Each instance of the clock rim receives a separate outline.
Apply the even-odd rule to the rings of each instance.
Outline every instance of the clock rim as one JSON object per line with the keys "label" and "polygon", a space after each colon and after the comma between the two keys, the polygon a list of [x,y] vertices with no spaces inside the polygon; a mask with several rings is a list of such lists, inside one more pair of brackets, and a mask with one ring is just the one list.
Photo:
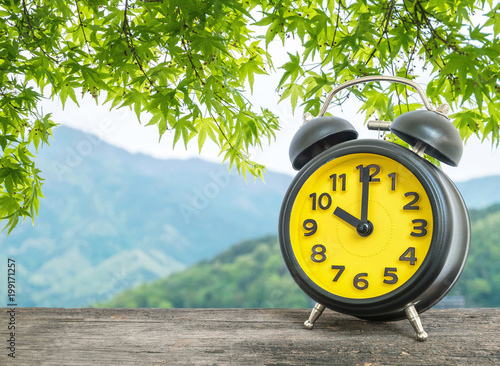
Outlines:
{"label": "clock rim", "polygon": [[[313,299],[331,309],[344,313],[360,317],[377,317],[396,312],[418,299],[438,277],[446,263],[451,246],[445,239],[451,235],[451,229],[447,219],[449,212],[449,198],[443,185],[436,172],[437,168],[411,151],[393,142],[365,139],[345,142],[339,144],[325,151],[308,162],[299,172],[290,185],[287,191],[280,211],[279,228],[279,239],[282,255],[288,269],[295,281],[304,292]],[[396,289],[380,296],[366,299],[355,299],[339,296],[325,290],[310,279],[299,264],[292,249],[289,231],[291,211],[296,197],[302,186],[318,168],[337,158],[357,153],[369,153],[384,156],[391,159],[404,166],[417,178],[424,188],[431,204],[431,208],[433,215],[433,232],[429,250],[424,260],[413,276]]]}

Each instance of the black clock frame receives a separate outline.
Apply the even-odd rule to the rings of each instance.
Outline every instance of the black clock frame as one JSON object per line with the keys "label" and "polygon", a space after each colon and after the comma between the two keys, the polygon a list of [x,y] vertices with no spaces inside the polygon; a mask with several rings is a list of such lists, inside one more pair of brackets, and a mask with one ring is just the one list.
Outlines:
{"label": "black clock frame", "polygon": [[[451,289],[458,279],[465,265],[470,245],[470,224],[466,206],[458,190],[450,179],[439,169],[410,150],[394,143],[378,140],[363,139],[343,142],[328,149],[312,159],[302,168],[292,182],[285,196],[281,209],[279,221],[279,239],[282,253],[286,266],[299,287],[312,299],[332,310],[370,320],[398,320],[406,317],[405,308],[412,303],[419,313],[426,311],[442,299]],[[325,290],[312,281],[301,268],[293,252],[290,239],[290,216],[294,201],[304,182],[321,166],[339,157],[357,153],[370,153],[385,156],[400,163],[410,170],[422,184],[430,200],[433,214],[433,234],[429,251],[421,266],[407,282],[393,291],[384,295],[367,299],[352,299],[335,295]]]}

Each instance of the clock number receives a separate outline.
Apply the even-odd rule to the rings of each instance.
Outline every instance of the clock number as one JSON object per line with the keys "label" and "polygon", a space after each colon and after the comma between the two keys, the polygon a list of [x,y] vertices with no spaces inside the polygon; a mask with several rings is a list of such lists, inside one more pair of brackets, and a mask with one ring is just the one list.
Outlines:
{"label": "clock number", "polygon": [[359,290],[363,290],[367,288],[369,284],[367,280],[360,277],[364,277],[368,276],[368,273],[359,273],[354,277],[353,284],[355,288]]}
{"label": "clock number", "polygon": [[[309,195],[312,199],[312,210],[316,210],[317,205],[318,206],[323,210],[325,210],[329,209],[332,203],[332,199],[330,195],[327,193],[322,193],[316,201],[317,193],[313,193]],[[325,204],[325,199],[323,198],[326,198],[326,202]]]}
{"label": "clock number", "polygon": [[[414,224],[420,224],[414,226],[413,229],[414,230],[410,235],[414,237],[422,237],[426,235],[427,233],[427,228],[426,230],[427,222],[427,221],[423,219],[416,219],[412,220],[413,225]],[[415,230],[417,230],[420,232],[415,232]]]}
{"label": "clock number", "polygon": [[388,173],[388,177],[392,178],[391,179],[391,189],[393,192],[396,188],[396,173],[394,172],[389,174]]}
{"label": "clock number", "polygon": [[[312,248],[312,252],[311,259],[313,262],[320,263],[325,261],[326,259],[326,253],[325,255],[326,249],[324,245],[318,244],[319,245],[314,245]],[[317,259],[317,256],[319,256],[319,259]]]}
{"label": "clock number", "polygon": [[338,271],[336,275],[333,280],[333,282],[337,282],[340,277],[344,271],[345,270],[345,266],[342,266],[332,265],[331,268]]}
{"label": "clock number", "polygon": [[311,219],[306,219],[303,224],[303,228],[309,232],[304,233],[304,236],[310,236],[316,233],[317,229],[317,224],[315,220]]}
{"label": "clock number", "polygon": [[[327,193],[324,193],[320,195],[318,199],[318,205],[322,210],[326,210],[331,207],[332,201],[331,196]],[[323,199],[325,196],[326,198],[326,205],[323,205],[324,200]]]}
{"label": "clock number", "polygon": [[308,196],[312,198],[312,210],[316,210],[316,198],[317,194],[315,193],[313,193]]}
{"label": "clock number", "polygon": [[390,277],[390,279],[384,279],[383,282],[387,284],[395,284],[398,282],[398,278],[396,274],[391,272],[397,272],[397,268],[391,267],[386,267],[384,271],[384,277]]}
{"label": "clock number", "polygon": [[374,172],[370,174],[369,179],[370,182],[380,182],[380,178],[375,178],[380,172],[380,166],[373,164],[367,165],[366,167],[361,164],[361,165],[356,166],[356,170],[357,168],[360,172],[360,177],[359,181],[362,182],[363,174],[363,169],[366,168],[370,171],[370,173],[372,168],[376,170]]}
{"label": "clock number", "polygon": [[410,262],[410,265],[415,265],[417,259],[415,256],[415,248],[413,247],[409,247],[399,258],[400,261],[406,261]]}
{"label": "clock number", "polygon": [[[341,191],[345,191],[346,189],[346,175],[345,173],[343,174],[338,175],[338,180],[341,180]],[[336,174],[329,175],[333,182],[333,186],[332,189],[334,192],[337,191],[337,174]]]}
{"label": "clock number", "polygon": [[419,206],[418,205],[414,205],[419,201],[419,194],[415,192],[407,192],[406,194],[405,192],[405,197],[408,197],[413,196],[413,199],[407,204],[403,207],[403,210],[419,210]]}

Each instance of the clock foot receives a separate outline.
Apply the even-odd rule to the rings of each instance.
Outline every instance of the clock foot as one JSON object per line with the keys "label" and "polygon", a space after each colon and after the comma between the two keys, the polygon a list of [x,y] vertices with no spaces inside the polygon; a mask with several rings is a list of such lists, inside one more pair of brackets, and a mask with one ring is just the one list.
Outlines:
{"label": "clock foot", "polygon": [[424,330],[419,316],[414,306],[415,305],[409,305],[405,308],[405,312],[410,322],[410,323],[416,332],[417,334],[417,340],[421,341],[425,341],[428,337],[428,335]]}
{"label": "clock foot", "polygon": [[304,322],[304,324],[305,328],[310,330],[313,329],[315,321],[320,317],[323,312],[325,308],[326,307],[318,303],[316,303],[310,314],[309,319]]}

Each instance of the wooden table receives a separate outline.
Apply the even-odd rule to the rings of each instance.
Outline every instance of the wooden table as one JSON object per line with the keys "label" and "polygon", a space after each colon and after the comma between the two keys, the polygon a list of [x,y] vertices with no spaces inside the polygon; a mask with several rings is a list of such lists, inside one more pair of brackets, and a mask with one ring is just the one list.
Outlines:
{"label": "wooden table", "polygon": [[288,309],[72,309],[50,308],[15,308],[15,359],[9,356],[9,309],[3,308],[0,323],[2,341],[0,365],[254,365],[455,365],[500,365],[500,309],[431,310],[421,315],[422,322],[430,337],[426,342],[418,342],[408,321],[373,323],[326,310],[312,331],[304,329],[302,324],[309,314],[309,309],[292,310]]}

